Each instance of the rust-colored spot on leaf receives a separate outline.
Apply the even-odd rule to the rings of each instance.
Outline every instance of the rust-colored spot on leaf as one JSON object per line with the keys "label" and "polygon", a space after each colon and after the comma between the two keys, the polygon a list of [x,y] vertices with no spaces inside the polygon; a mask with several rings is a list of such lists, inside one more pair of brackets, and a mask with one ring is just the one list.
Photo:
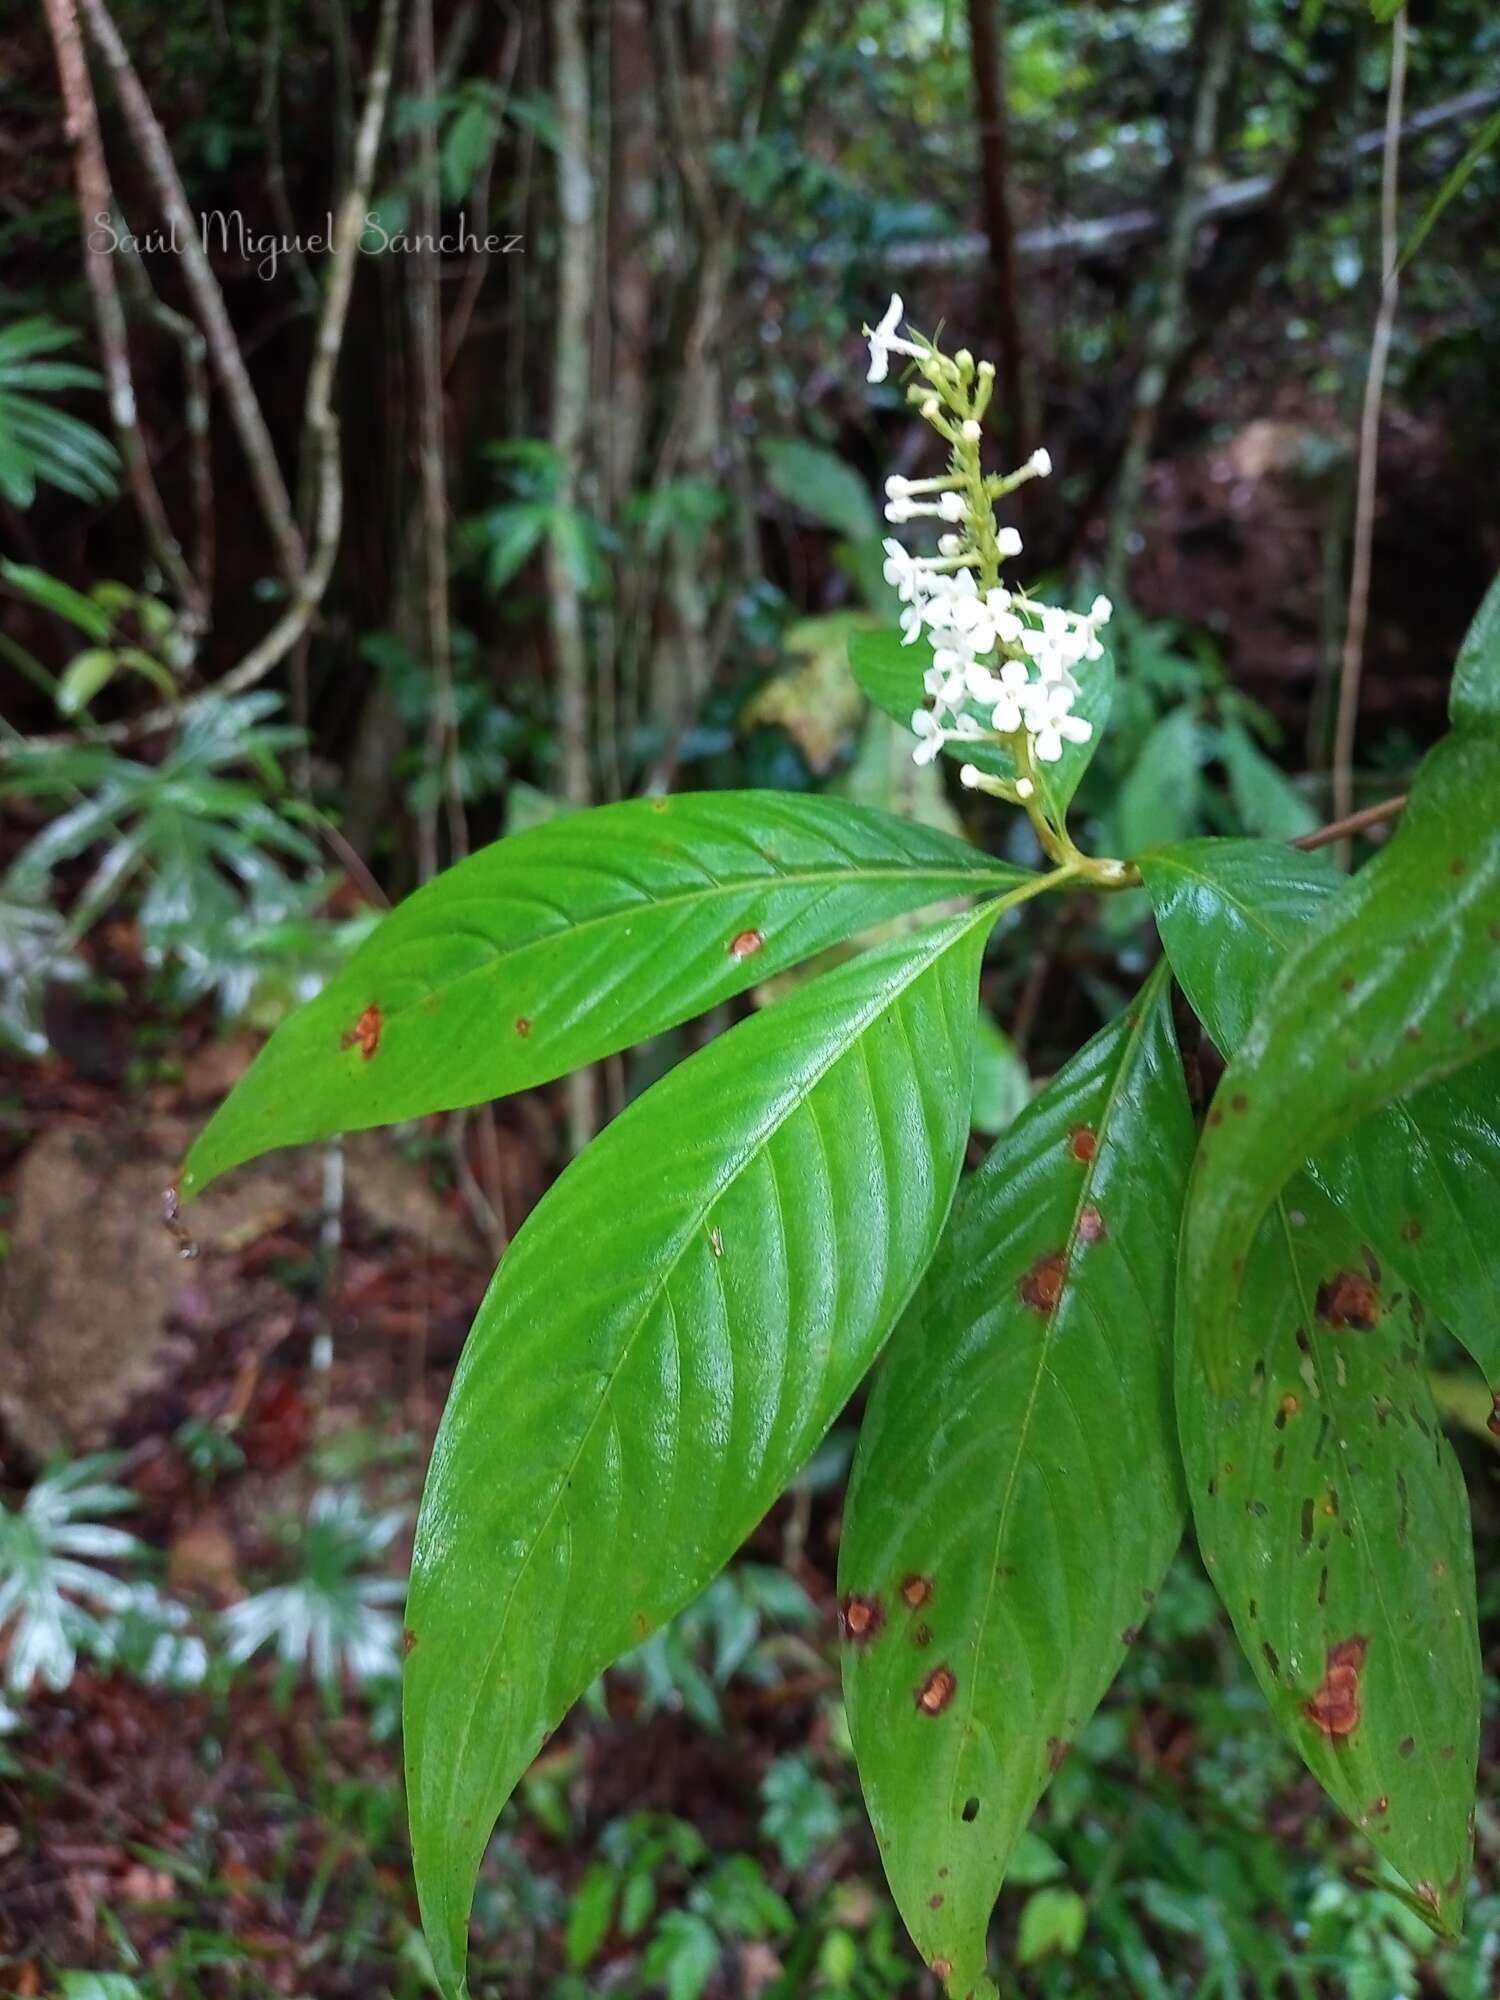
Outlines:
{"label": "rust-colored spot on leaf", "polygon": [[931,1644],[932,1636],[931,1629],[925,1622],[915,1627],[912,1634],[912,1644],[919,1649],[924,1649]]}
{"label": "rust-colored spot on leaf", "polygon": [[956,1691],[956,1677],[949,1667],[943,1665],[934,1668],[916,1692],[915,1701],[918,1710],[930,1716],[936,1716],[942,1713],[950,1704]]}
{"label": "rust-colored spot on leaf", "polygon": [[340,1047],[345,1049],[358,1046],[364,1059],[368,1062],[375,1054],[379,1044],[383,1023],[381,1008],[372,1003],[364,1009],[352,1027],[343,1034],[340,1040]]}
{"label": "rust-colored spot on leaf", "polygon": [[840,1608],[840,1617],[844,1636],[852,1645],[867,1645],[878,1636],[885,1623],[885,1613],[878,1598],[871,1595],[850,1594],[844,1599]]}
{"label": "rust-colored spot on leaf", "polygon": [[900,1587],[900,1593],[907,1606],[914,1610],[919,1609],[929,1601],[933,1592],[933,1585],[928,1577],[914,1573],[905,1578]]}
{"label": "rust-colored spot on leaf", "polygon": [[1107,1233],[1106,1225],[1101,1212],[1096,1206],[1087,1205],[1080,1212],[1077,1229],[1077,1239],[1081,1244],[1089,1245],[1105,1239]]}
{"label": "rust-colored spot on leaf", "polygon": [[632,1614],[631,1621],[632,1628],[637,1639],[642,1642],[649,1636],[651,1628],[649,1620],[644,1612],[638,1611]]}
{"label": "rust-colored spot on leaf", "polygon": [[1074,1159],[1085,1163],[1093,1161],[1097,1153],[1097,1136],[1092,1127],[1081,1125],[1071,1129],[1069,1136],[1069,1149]]}
{"label": "rust-colored spot on leaf", "polygon": [[1423,1225],[1416,1218],[1409,1218],[1402,1225],[1401,1232],[1402,1240],[1411,1243],[1419,1241],[1423,1234]]}
{"label": "rust-colored spot on leaf", "polygon": [[1046,1749],[1048,1768],[1053,1774],[1058,1770],[1069,1753],[1071,1745],[1068,1741],[1054,1736],[1048,1739]]}
{"label": "rust-colored spot on leaf", "polygon": [[1293,1392],[1285,1392],[1278,1401],[1275,1427],[1279,1430],[1284,1428],[1289,1418],[1298,1412],[1300,1405],[1298,1397]]}
{"label": "rust-colored spot on leaf", "polygon": [[1450,874],[1456,878],[1467,872],[1468,864],[1467,860],[1461,857],[1455,857],[1450,864]]}
{"label": "rust-colored spot on leaf", "polygon": [[1233,1095],[1231,1099],[1231,1108],[1237,1113],[1245,1113],[1248,1109],[1248,1098],[1242,1091]]}
{"label": "rust-colored spot on leaf", "polygon": [[943,1907],[945,1898],[942,1893],[935,1893],[928,1899],[928,1907],[935,1911]]}
{"label": "rust-colored spot on leaf", "polygon": [[1389,1810],[1389,1798],[1385,1795],[1380,1795],[1374,1801],[1371,1810],[1375,1816],[1384,1816]]}
{"label": "rust-colored spot on leaf", "polygon": [[1367,1639],[1356,1635],[1328,1649],[1324,1680],[1304,1707],[1304,1713],[1319,1731],[1334,1740],[1347,1738],[1360,1723],[1360,1677],[1367,1655]]}
{"label": "rust-colored spot on leaf", "polygon": [[1487,1428],[1491,1434],[1500,1437],[1500,1395],[1492,1395],[1492,1409],[1487,1422]]}
{"label": "rust-colored spot on leaf", "polygon": [[742,961],[754,955],[762,949],[764,942],[763,934],[755,929],[747,929],[735,935],[728,947],[730,956],[737,961]]}
{"label": "rust-colored spot on leaf", "polygon": [[1121,1643],[1128,1648],[1136,1644],[1140,1635],[1138,1627],[1128,1626],[1121,1632]]}
{"label": "rust-colored spot on leaf", "polygon": [[408,1628],[403,1631],[402,1648],[404,1655],[409,1656],[419,1642],[418,1635],[412,1630]]}
{"label": "rust-colored spot on leaf", "polygon": [[518,1037],[524,1039],[528,1037],[531,1031],[531,1021],[525,1017],[517,1017],[515,1024],[515,1031]]}
{"label": "rust-colored spot on leaf", "polygon": [[1066,1252],[1059,1250],[1041,1256],[1019,1282],[1019,1297],[1027,1307],[1040,1313],[1047,1313],[1055,1309],[1060,1299],[1067,1274],[1068,1265]]}
{"label": "rust-colored spot on leaf", "polygon": [[930,1969],[937,1978],[944,1980],[951,1974],[952,1968],[951,1962],[943,1957],[937,1957],[930,1962]]}
{"label": "rust-colored spot on leaf", "polygon": [[1208,1111],[1207,1122],[1211,1127],[1217,1127],[1223,1123],[1223,1113],[1219,1108],[1213,1107]]}
{"label": "rust-colored spot on leaf", "polygon": [[1319,1285],[1316,1300],[1317,1314],[1327,1325],[1336,1329],[1352,1328],[1364,1331],[1372,1330],[1378,1323],[1380,1315],[1380,1297],[1374,1284],[1366,1275],[1350,1270],[1342,1270]]}

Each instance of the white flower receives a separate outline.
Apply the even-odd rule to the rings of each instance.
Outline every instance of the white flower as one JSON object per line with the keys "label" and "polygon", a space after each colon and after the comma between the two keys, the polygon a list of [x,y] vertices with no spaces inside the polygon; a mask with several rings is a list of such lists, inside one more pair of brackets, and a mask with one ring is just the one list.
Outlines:
{"label": "white flower", "polygon": [[976,766],[971,763],[966,763],[961,767],[959,775],[961,784],[968,789],[975,789],[979,787],[981,774]]}
{"label": "white flower", "polygon": [[1023,724],[1022,711],[1014,694],[1003,691],[992,711],[991,719],[992,727],[1001,735],[1011,735],[1020,730]]}
{"label": "white flower", "polygon": [[1088,614],[1089,622],[1094,625],[1100,625],[1109,622],[1114,608],[1109,598],[1101,594],[1095,598]]}
{"label": "white flower", "polygon": [[871,357],[867,380],[874,384],[886,379],[890,354],[894,352],[919,360],[923,351],[911,343],[896,337],[896,329],[904,315],[903,301],[898,294],[893,294],[879,325],[872,330],[867,324],[863,330],[868,340]]}
{"label": "white flower", "polygon": [[923,572],[917,559],[895,538],[886,538],[882,544],[886,559],[883,568],[884,579],[897,590],[903,601],[910,602],[918,593],[922,585]]}
{"label": "white flower", "polygon": [[963,421],[960,428],[960,434],[966,442],[978,443],[982,437],[982,428],[979,422],[971,417]]}
{"label": "white flower", "polygon": [[1074,693],[1072,689],[1059,683],[1047,683],[1029,688],[1022,697],[1027,728],[1033,739],[1033,751],[1039,762],[1051,763],[1060,760],[1064,742],[1085,743],[1092,737],[1092,725],[1085,719],[1071,714]]}
{"label": "white flower", "polygon": [[940,495],[937,505],[942,518],[952,523],[962,522],[967,516],[967,502],[965,496],[957,490],[951,490]]}
{"label": "white flower", "polygon": [[996,538],[998,552],[1002,558],[1020,555],[1023,545],[1019,531],[1012,527],[1007,526],[998,530]]}
{"label": "white flower", "polygon": [[1028,463],[1030,471],[1036,476],[1044,478],[1050,476],[1052,469],[1052,463],[1049,452],[1044,448],[1038,448],[1030,456]]}
{"label": "white flower", "polygon": [[1034,786],[1031,780],[1024,778],[1017,778],[1015,786],[1017,797],[1023,801],[1033,795]]}
{"label": "white flower", "polygon": [[884,489],[887,498],[893,499],[907,496],[911,490],[911,482],[904,476],[897,474],[892,474],[886,479]]}

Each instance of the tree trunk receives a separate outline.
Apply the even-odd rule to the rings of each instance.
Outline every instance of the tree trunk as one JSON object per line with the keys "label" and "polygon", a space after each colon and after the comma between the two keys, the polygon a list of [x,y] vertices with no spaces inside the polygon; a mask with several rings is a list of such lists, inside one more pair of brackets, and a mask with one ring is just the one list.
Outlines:
{"label": "tree trunk", "polygon": [[1029,403],[1029,382],[1017,289],[1013,218],[1010,197],[1010,154],[1006,70],[1006,0],[968,0],[972,72],[977,112],[984,219],[991,267],[996,328],[1000,344],[999,383],[1002,395],[1004,433],[1018,463],[1036,442],[1037,418]]}
{"label": "tree trunk", "polygon": [[1182,341],[1188,283],[1198,224],[1198,206],[1211,178],[1218,134],[1220,106],[1231,70],[1239,22],[1240,0],[1201,0],[1198,24],[1198,72],[1189,138],[1163,256],[1160,284],[1145,345],[1145,356],[1137,381],[1113,507],[1105,572],[1107,590],[1123,596],[1130,544],[1144,480],[1175,355]]}
{"label": "tree trunk", "polygon": [[[590,401],[590,310],[594,279],[594,190],[591,156],[589,71],[582,26],[582,0],[552,0],[554,93],[557,115],[556,163],[559,231],[551,431],[556,473],[555,500],[559,510],[577,509],[582,495],[583,456]],[[582,595],[576,575],[557,536],[547,540],[546,568],[551,646],[558,690],[562,796],[571,806],[587,806],[593,793],[589,722],[589,675]],[[575,1152],[587,1143],[597,1124],[596,1073],[583,1070],[568,1079],[570,1138]]]}

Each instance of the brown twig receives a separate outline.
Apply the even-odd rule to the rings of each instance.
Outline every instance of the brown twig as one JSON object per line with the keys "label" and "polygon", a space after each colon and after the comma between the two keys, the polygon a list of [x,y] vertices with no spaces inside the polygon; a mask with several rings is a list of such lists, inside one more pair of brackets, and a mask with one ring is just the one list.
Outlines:
{"label": "brown twig", "polygon": [[1400,814],[1408,802],[1409,794],[1403,793],[1371,806],[1346,815],[1293,840],[1290,844],[1303,851],[1311,851],[1352,837]]}

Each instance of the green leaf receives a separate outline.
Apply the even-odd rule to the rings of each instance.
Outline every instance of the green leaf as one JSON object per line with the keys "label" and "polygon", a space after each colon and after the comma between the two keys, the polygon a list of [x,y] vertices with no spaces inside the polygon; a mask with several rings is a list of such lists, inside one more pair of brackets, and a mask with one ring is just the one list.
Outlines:
{"label": "green leaf", "polygon": [[1245,727],[1236,723],[1226,727],[1220,734],[1220,750],[1229,782],[1230,793],[1240,823],[1247,832],[1278,840],[1292,840],[1313,830],[1318,822],[1310,803],[1277,765],[1261,751]]}
{"label": "green leaf", "polygon": [[1202,1554],[1274,1715],[1320,1783],[1411,1887],[1419,1909],[1444,1934],[1457,1934],[1472,1841],[1470,1813],[1478,1742],[1480,1671],[1471,1534],[1463,1480],[1442,1430],[1425,1374],[1419,1308],[1368,1260],[1357,1233],[1310,1181],[1297,1179],[1267,1217],[1250,1251],[1233,1332],[1237,1385],[1225,1396],[1211,1391],[1192,1340],[1179,1342],[1177,1401],[1185,1464]]}
{"label": "green leaf", "polygon": [[1327,922],[1287,957],[1216,1092],[1208,1134],[1195,1162],[1185,1227],[1180,1304],[1222,1388],[1239,1270],[1269,1204],[1299,1165],[1374,1111],[1500,1048],[1500,825],[1494,810],[1500,791],[1500,738],[1478,733],[1447,739],[1428,755],[1395,837],[1341,894]]}
{"label": "green leaf", "polygon": [[1039,882],[935,831],[840,802],[766,792],[720,793],[632,801],[560,817],[489,847],[443,874],[391,913],[318,997],[283,1024],[193,1146],[181,1181],[185,1199],[228,1168],[270,1149],[483,1101],[544,1082],[678,1024],[865,927],[943,899]]}
{"label": "green leaf", "polygon": [[113,676],[119,663],[118,654],[107,648],[92,648],[82,651],[73,657],[58,683],[55,699],[59,713],[72,717],[85,710]]}
{"label": "green leaf", "polygon": [[759,447],[770,484],[779,496],[814,520],[854,543],[879,540],[881,533],[880,517],[864,482],[854,468],[835,453],[802,438],[768,439]]}
{"label": "green leaf", "polygon": [[971,1122],[975,1131],[992,1138],[1009,1128],[1030,1098],[1030,1074],[1011,1040],[988,1013],[981,1008],[976,1027],[974,1094]]}
{"label": "green leaf", "polygon": [[1456,661],[1450,696],[1450,716],[1455,726],[1475,724],[1491,728],[1500,727],[1500,576],[1491,585],[1464,639]]}
{"label": "green leaf", "polygon": [[1120,835],[1126,855],[1133,857],[1156,844],[1182,839],[1197,821],[1206,738],[1193,708],[1184,705],[1168,713],[1152,728],[1120,790],[1117,806]]}
{"label": "green leaf", "polygon": [[2,560],[0,564],[0,578],[39,606],[72,623],[88,637],[100,643],[107,642],[111,633],[111,620],[108,614],[92,601],[48,573],[33,566]]}
{"label": "green leaf", "polygon": [[594,1863],[585,1872],[575,1892],[568,1916],[564,1940],[565,1962],[570,1970],[581,1971],[590,1964],[604,1943],[614,1919],[618,1884],[615,1870],[604,1863]]}
{"label": "green leaf", "polygon": [[921,1954],[962,1996],[984,1976],[986,1927],[1010,1858],[1053,1771],[1107,1689],[1179,1541],[1185,1511],[1171,1403],[1171,1307],[1176,1235],[1193,1136],[1162,965],[1128,1014],[1097,1035],[1022,1114],[963,1192],[935,1260],[883,1361],[862,1430],[841,1539],[846,1704],[866,1801],[899,1909]]}
{"label": "green leaf", "polygon": [[[849,635],[849,660],[856,680],[872,702],[908,730],[915,710],[928,704],[922,677],[932,663],[932,649],[925,634],[907,646],[898,631],[883,628]],[[1060,760],[1036,767],[1037,790],[1053,823],[1060,826],[1106,726],[1113,698],[1115,667],[1108,651],[1089,665],[1073,713],[1093,724],[1093,733],[1086,743],[1065,742]],[[1015,778],[1015,760],[997,744],[983,741],[945,744],[945,752],[961,763],[970,762],[990,776]],[[990,720],[982,709],[969,705],[974,718],[987,728]]]}
{"label": "green leaf", "polygon": [[1029,1896],[1022,1910],[1018,1933],[1017,1960],[1023,1966],[1032,1965],[1053,1952],[1072,1957],[1081,1946],[1087,1926],[1088,1906],[1075,1890],[1047,1886]]}
{"label": "green leaf", "polygon": [[[1493,1387],[1500,1388],[1500,1240],[1494,1226],[1494,1187],[1500,1183],[1500,1056],[1493,1055],[1372,1114],[1320,1152],[1311,1170],[1386,1263],[1396,1267],[1469,1350]],[[1245,840],[1199,840],[1158,851],[1141,868],[1168,956],[1189,1001],[1219,1047],[1229,1054],[1238,1048],[1287,951],[1329,918],[1345,879],[1322,859],[1271,843]]]}
{"label": "green leaf", "polygon": [[1462,190],[1485,154],[1500,140],[1500,108],[1496,108],[1485,121],[1464,154],[1446,177],[1440,189],[1428,206],[1401,254],[1397,269],[1401,270],[1416,253],[1449,204]]}
{"label": "green leaf", "polygon": [[636,1100],[562,1175],[516,1237],[476,1318],[434,1449],[413,1557],[404,1703],[408,1796],[419,1895],[439,1974],[450,1994],[461,1988],[469,1904],[497,1812],[547,1736],[599,1671],[699,1594],[808,1459],[883,1343],[928,1261],[948,1212],[966,1141],[978,967],[992,907],[868,953],[728,1031]]}

